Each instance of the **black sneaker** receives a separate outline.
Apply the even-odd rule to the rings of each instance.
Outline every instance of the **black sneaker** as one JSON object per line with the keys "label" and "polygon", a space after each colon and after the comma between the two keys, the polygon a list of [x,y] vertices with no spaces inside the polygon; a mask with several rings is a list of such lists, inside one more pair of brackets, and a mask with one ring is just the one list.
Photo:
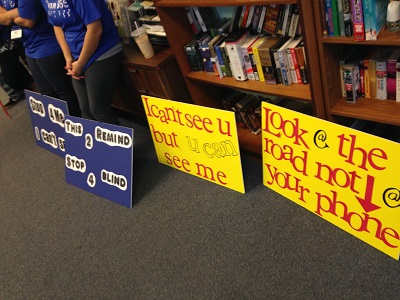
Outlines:
{"label": "black sneaker", "polygon": [[9,101],[3,106],[7,107],[11,107],[18,103],[19,102],[24,100],[26,98],[22,97],[18,98],[11,97],[10,99],[9,97]]}

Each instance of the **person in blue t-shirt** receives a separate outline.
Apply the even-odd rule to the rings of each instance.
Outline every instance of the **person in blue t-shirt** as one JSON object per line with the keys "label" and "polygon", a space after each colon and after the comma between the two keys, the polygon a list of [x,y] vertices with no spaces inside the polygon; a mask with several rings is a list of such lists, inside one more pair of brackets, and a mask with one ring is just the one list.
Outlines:
{"label": "person in blue t-shirt", "polygon": [[73,85],[79,100],[83,114],[90,119],[112,124],[120,124],[111,106],[114,92],[117,84],[122,53],[122,43],[110,11],[105,0],[41,0],[43,6],[47,12],[49,22],[53,25],[56,35],[64,54],[67,72],[73,79]]}
{"label": "person in blue t-shirt", "polygon": [[78,100],[72,84],[71,78],[67,76],[64,69],[65,63],[64,56],[56,38],[52,25],[47,22],[47,15],[39,0],[35,1],[29,0],[1,0],[0,5],[8,11],[0,15],[0,24],[12,23],[15,35],[19,36],[22,43],[25,48],[25,52],[26,60],[37,87],[42,94],[66,101],[67,102],[70,115],[81,117],[81,112]]}

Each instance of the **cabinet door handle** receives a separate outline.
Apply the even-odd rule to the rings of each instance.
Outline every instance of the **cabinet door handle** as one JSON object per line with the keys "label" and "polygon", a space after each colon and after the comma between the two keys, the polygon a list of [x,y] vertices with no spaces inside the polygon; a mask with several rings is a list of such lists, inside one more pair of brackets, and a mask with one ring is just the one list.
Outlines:
{"label": "cabinet door handle", "polygon": [[138,69],[128,69],[129,72],[132,73],[136,74],[138,71]]}
{"label": "cabinet door handle", "polygon": [[137,91],[141,94],[148,94],[148,90],[144,90],[138,89]]}

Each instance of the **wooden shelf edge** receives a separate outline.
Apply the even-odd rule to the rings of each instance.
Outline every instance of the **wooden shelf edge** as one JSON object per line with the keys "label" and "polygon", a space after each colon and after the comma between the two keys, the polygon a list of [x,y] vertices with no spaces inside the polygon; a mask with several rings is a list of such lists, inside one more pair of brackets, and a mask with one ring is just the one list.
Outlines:
{"label": "wooden shelf edge", "polygon": [[293,99],[301,100],[306,101],[311,101],[311,93],[309,85],[297,84],[293,84],[289,86],[280,85],[269,85],[264,82],[249,80],[242,82],[238,81],[231,77],[225,77],[220,79],[216,77],[213,73],[201,72],[192,72],[186,75],[188,79],[211,84],[230,88],[241,89],[246,91],[269,95],[285,97]]}
{"label": "wooden shelf edge", "polygon": [[321,40],[323,44],[339,44],[356,45],[361,45],[366,46],[364,45],[375,46],[400,46],[400,32],[390,32],[386,30],[379,35],[377,40],[365,41],[356,41],[355,42],[354,37],[322,37]]}
{"label": "wooden shelf edge", "polygon": [[[198,3],[193,2],[189,2],[186,0],[156,0],[155,3],[156,7],[168,7],[191,6],[201,6],[205,7],[210,6],[242,6],[244,2],[241,0],[214,0],[202,1]],[[291,4],[298,2],[295,0],[263,0],[265,1],[259,0],[247,0],[245,5],[263,5],[271,3],[272,4]]]}
{"label": "wooden shelf edge", "polygon": [[362,98],[357,99],[357,103],[348,103],[343,97],[331,110],[331,114],[334,115],[353,118],[357,119],[361,118],[362,119],[381,123],[385,123],[397,126],[400,126],[400,102],[396,102],[395,100],[385,100]]}

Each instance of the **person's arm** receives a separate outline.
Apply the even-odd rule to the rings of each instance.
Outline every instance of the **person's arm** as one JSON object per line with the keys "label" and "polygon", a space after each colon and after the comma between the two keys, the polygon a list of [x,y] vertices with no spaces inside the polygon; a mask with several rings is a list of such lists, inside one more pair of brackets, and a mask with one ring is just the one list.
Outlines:
{"label": "person's arm", "polygon": [[72,71],[75,75],[79,76],[90,58],[98,47],[102,34],[102,26],[101,19],[99,19],[87,25],[87,30],[86,32],[82,49],[78,59],[72,63]]}
{"label": "person's arm", "polygon": [[7,25],[7,26],[12,24],[13,20],[13,19],[10,13],[2,6],[0,6],[0,24],[3,25]]}
{"label": "person's arm", "polygon": [[14,22],[14,24],[18,25],[22,27],[32,28],[36,23],[36,21],[34,20],[22,18],[19,15],[18,8],[15,8],[8,11],[3,7],[1,5],[0,10],[0,24],[5,25],[9,25]]}
{"label": "person's arm", "polygon": [[56,38],[60,46],[64,56],[66,63],[65,69],[69,71],[68,72],[69,75],[74,75],[70,73],[70,71],[72,67],[73,58],[69,47],[65,39],[64,33],[61,27],[59,26],[53,26]]}
{"label": "person's arm", "polygon": [[22,27],[31,28],[35,26],[36,22],[35,20],[23,18],[19,16],[18,8],[16,8],[9,11],[8,12],[8,13],[13,20],[14,23]]}

